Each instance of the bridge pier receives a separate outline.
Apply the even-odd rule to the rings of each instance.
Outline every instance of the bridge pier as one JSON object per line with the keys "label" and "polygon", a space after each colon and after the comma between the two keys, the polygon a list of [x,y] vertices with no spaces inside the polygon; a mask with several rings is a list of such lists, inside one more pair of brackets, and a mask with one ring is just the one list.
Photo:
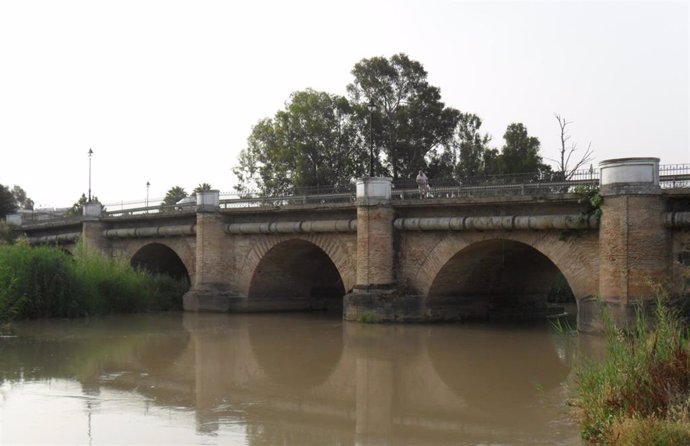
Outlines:
{"label": "bridge pier", "polygon": [[83,249],[90,250],[104,254],[109,254],[108,245],[108,240],[104,235],[104,231],[107,227],[101,220],[101,204],[97,202],[92,203],[86,203],[83,208],[82,239]]}
{"label": "bridge pier", "polygon": [[351,292],[344,297],[343,306],[343,316],[345,320],[376,322],[416,320],[420,318],[420,299],[416,296],[405,295],[398,287],[395,277],[395,255],[393,243],[394,219],[394,211],[391,205],[391,178],[365,178],[357,181],[357,235],[356,284]]}
{"label": "bridge pier", "polygon": [[204,311],[225,312],[230,310],[233,301],[245,301],[239,298],[232,292],[230,284],[227,279],[228,263],[223,247],[226,236],[224,232],[224,221],[220,213],[219,200],[219,191],[197,192],[196,239],[196,271],[195,280],[191,288],[183,297],[183,306],[185,311]]}
{"label": "bridge pier", "polygon": [[669,260],[670,242],[669,232],[664,223],[665,206],[659,183],[659,158],[627,158],[601,161],[601,194],[603,198],[602,213],[599,234],[599,293],[600,305],[592,298],[583,299],[579,302],[578,327],[579,331],[599,331],[603,329],[602,310],[608,310],[617,324],[627,324],[635,320],[637,308],[655,304],[655,287],[667,284],[670,278],[670,264]]}

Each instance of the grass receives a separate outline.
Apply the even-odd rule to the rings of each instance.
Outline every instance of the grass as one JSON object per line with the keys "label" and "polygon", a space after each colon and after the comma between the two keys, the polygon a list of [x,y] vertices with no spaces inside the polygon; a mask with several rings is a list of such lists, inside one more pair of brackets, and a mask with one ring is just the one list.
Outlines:
{"label": "grass", "polygon": [[108,258],[81,248],[77,250],[78,254],[73,257],[58,249],[47,247],[31,247],[24,244],[0,246],[0,323],[17,319],[59,317],[77,317],[118,313],[181,309],[181,295],[189,288],[187,284],[163,275],[153,275],[134,269],[124,260]]}
{"label": "grass", "polygon": [[602,362],[586,361],[578,370],[573,404],[582,427],[581,433],[584,440],[591,444],[630,445],[690,445],[690,354],[688,330],[685,324],[668,303],[667,296],[659,295],[652,323],[639,310],[634,326],[627,329],[615,326],[609,315],[605,315],[606,357]]}

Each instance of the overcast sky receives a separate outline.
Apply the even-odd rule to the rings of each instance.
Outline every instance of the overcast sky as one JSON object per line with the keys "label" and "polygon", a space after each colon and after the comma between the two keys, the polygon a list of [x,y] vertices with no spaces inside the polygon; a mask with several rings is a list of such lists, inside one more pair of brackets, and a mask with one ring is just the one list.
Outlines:
{"label": "overcast sky", "polygon": [[345,95],[354,64],[364,58],[405,53],[425,66],[431,84],[439,87],[445,104],[480,116],[495,148],[503,144],[502,136],[508,124],[521,121],[541,141],[543,158],[556,158],[559,134],[554,112],[569,119],[572,139],[584,148],[591,141],[597,163],[605,159],[635,156],[657,156],[663,164],[690,162],[689,134],[689,2],[476,2],[444,0],[379,1],[375,0],[303,1],[118,0],[114,1],[0,0],[0,185],[21,185],[39,206],[69,206],[88,189],[88,150],[92,147],[92,193],[105,203],[145,199],[147,181],[151,181],[150,198],[161,197],[175,184],[190,190],[203,181],[222,191],[232,191],[236,180],[231,171],[253,125],[262,117],[272,117],[294,91],[309,88]]}

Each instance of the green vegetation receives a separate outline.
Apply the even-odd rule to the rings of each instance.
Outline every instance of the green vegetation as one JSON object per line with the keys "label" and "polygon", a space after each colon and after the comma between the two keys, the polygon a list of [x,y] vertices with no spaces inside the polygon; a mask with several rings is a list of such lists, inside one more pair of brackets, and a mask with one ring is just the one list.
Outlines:
{"label": "green vegetation", "polygon": [[605,315],[607,348],[605,360],[599,363],[589,360],[578,371],[574,403],[582,428],[581,435],[588,443],[620,445],[690,445],[690,336],[686,325],[671,308],[666,297],[660,297],[657,302],[653,325],[646,319],[643,312],[639,310],[635,326],[627,329],[620,328],[611,320],[610,315]]}
{"label": "green vegetation", "polygon": [[[80,198],[75,202],[71,208],[67,210],[66,214],[73,216],[79,216],[83,215],[83,210],[88,201],[88,199],[85,194],[82,194]],[[102,205],[99,200],[96,196],[91,196],[91,202],[101,204],[101,208],[101,212],[104,212],[106,208]]]}
{"label": "green vegetation", "polygon": [[0,184],[0,219],[11,213],[15,212],[17,208],[17,204],[14,196],[8,187]]}
{"label": "green vegetation", "polygon": [[172,206],[182,199],[188,197],[188,193],[180,186],[174,186],[168,190],[164,199],[163,204],[164,205]]}
{"label": "green vegetation", "polygon": [[31,247],[19,244],[11,246],[0,246],[0,322],[25,318],[76,317],[117,313],[181,309],[181,297],[189,285],[164,275],[153,275],[134,269],[125,261],[107,258],[79,247],[77,256],[73,257],[58,249],[46,247]]}
{"label": "green vegetation", "polygon": [[601,207],[603,203],[603,198],[600,194],[600,189],[598,185],[580,185],[575,188],[575,194],[579,196],[578,203],[587,205],[583,214],[587,216],[594,215],[597,219],[601,219],[602,211]]}
{"label": "green vegetation", "polygon": [[419,170],[425,170],[430,178],[461,181],[464,185],[473,177],[498,174],[534,174],[536,179],[550,174],[558,178],[570,178],[573,170],[592,158],[589,147],[580,160],[571,159],[577,146],[567,144],[569,136],[564,128],[570,123],[559,117],[562,144],[559,164],[556,171],[542,162],[539,139],[530,135],[522,123],[509,123],[503,136],[505,143],[501,148],[489,148],[490,136],[481,130],[482,121],[478,116],[447,106],[442,100],[440,88],[429,84],[424,66],[401,53],[389,57],[373,57],[360,60],[351,71],[354,80],[346,86],[347,97],[309,89],[292,93],[284,108],[276,112],[273,118],[260,119],[254,126],[233,170],[239,181],[235,189],[244,193],[258,190],[266,194],[291,193],[305,187],[333,186],[340,187],[368,173],[371,149],[373,157],[373,172],[375,176],[389,176],[396,180],[413,180]]}

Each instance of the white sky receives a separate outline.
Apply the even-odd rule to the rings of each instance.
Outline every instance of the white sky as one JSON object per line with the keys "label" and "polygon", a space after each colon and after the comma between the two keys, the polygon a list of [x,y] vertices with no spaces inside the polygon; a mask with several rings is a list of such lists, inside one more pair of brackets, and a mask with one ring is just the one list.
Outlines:
{"label": "white sky", "polygon": [[222,191],[231,191],[236,181],[231,170],[255,122],[281,109],[291,93],[308,87],[344,95],[354,64],[363,58],[405,53],[425,66],[431,84],[440,87],[445,104],[480,116],[498,148],[507,124],[520,121],[541,141],[544,158],[557,157],[558,131],[554,111],[570,119],[572,138],[583,148],[591,141],[597,162],[611,158],[655,155],[664,164],[690,162],[689,134],[689,2],[509,2],[495,3],[442,0],[381,1],[377,0],[302,1],[122,0],[115,1],[0,0],[0,185],[21,185],[39,206],[69,206],[88,189],[88,150],[92,147],[92,193],[105,203],[145,199],[147,181],[151,181],[150,198],[161,197],[176,184],[189,191],[203,181]]}

